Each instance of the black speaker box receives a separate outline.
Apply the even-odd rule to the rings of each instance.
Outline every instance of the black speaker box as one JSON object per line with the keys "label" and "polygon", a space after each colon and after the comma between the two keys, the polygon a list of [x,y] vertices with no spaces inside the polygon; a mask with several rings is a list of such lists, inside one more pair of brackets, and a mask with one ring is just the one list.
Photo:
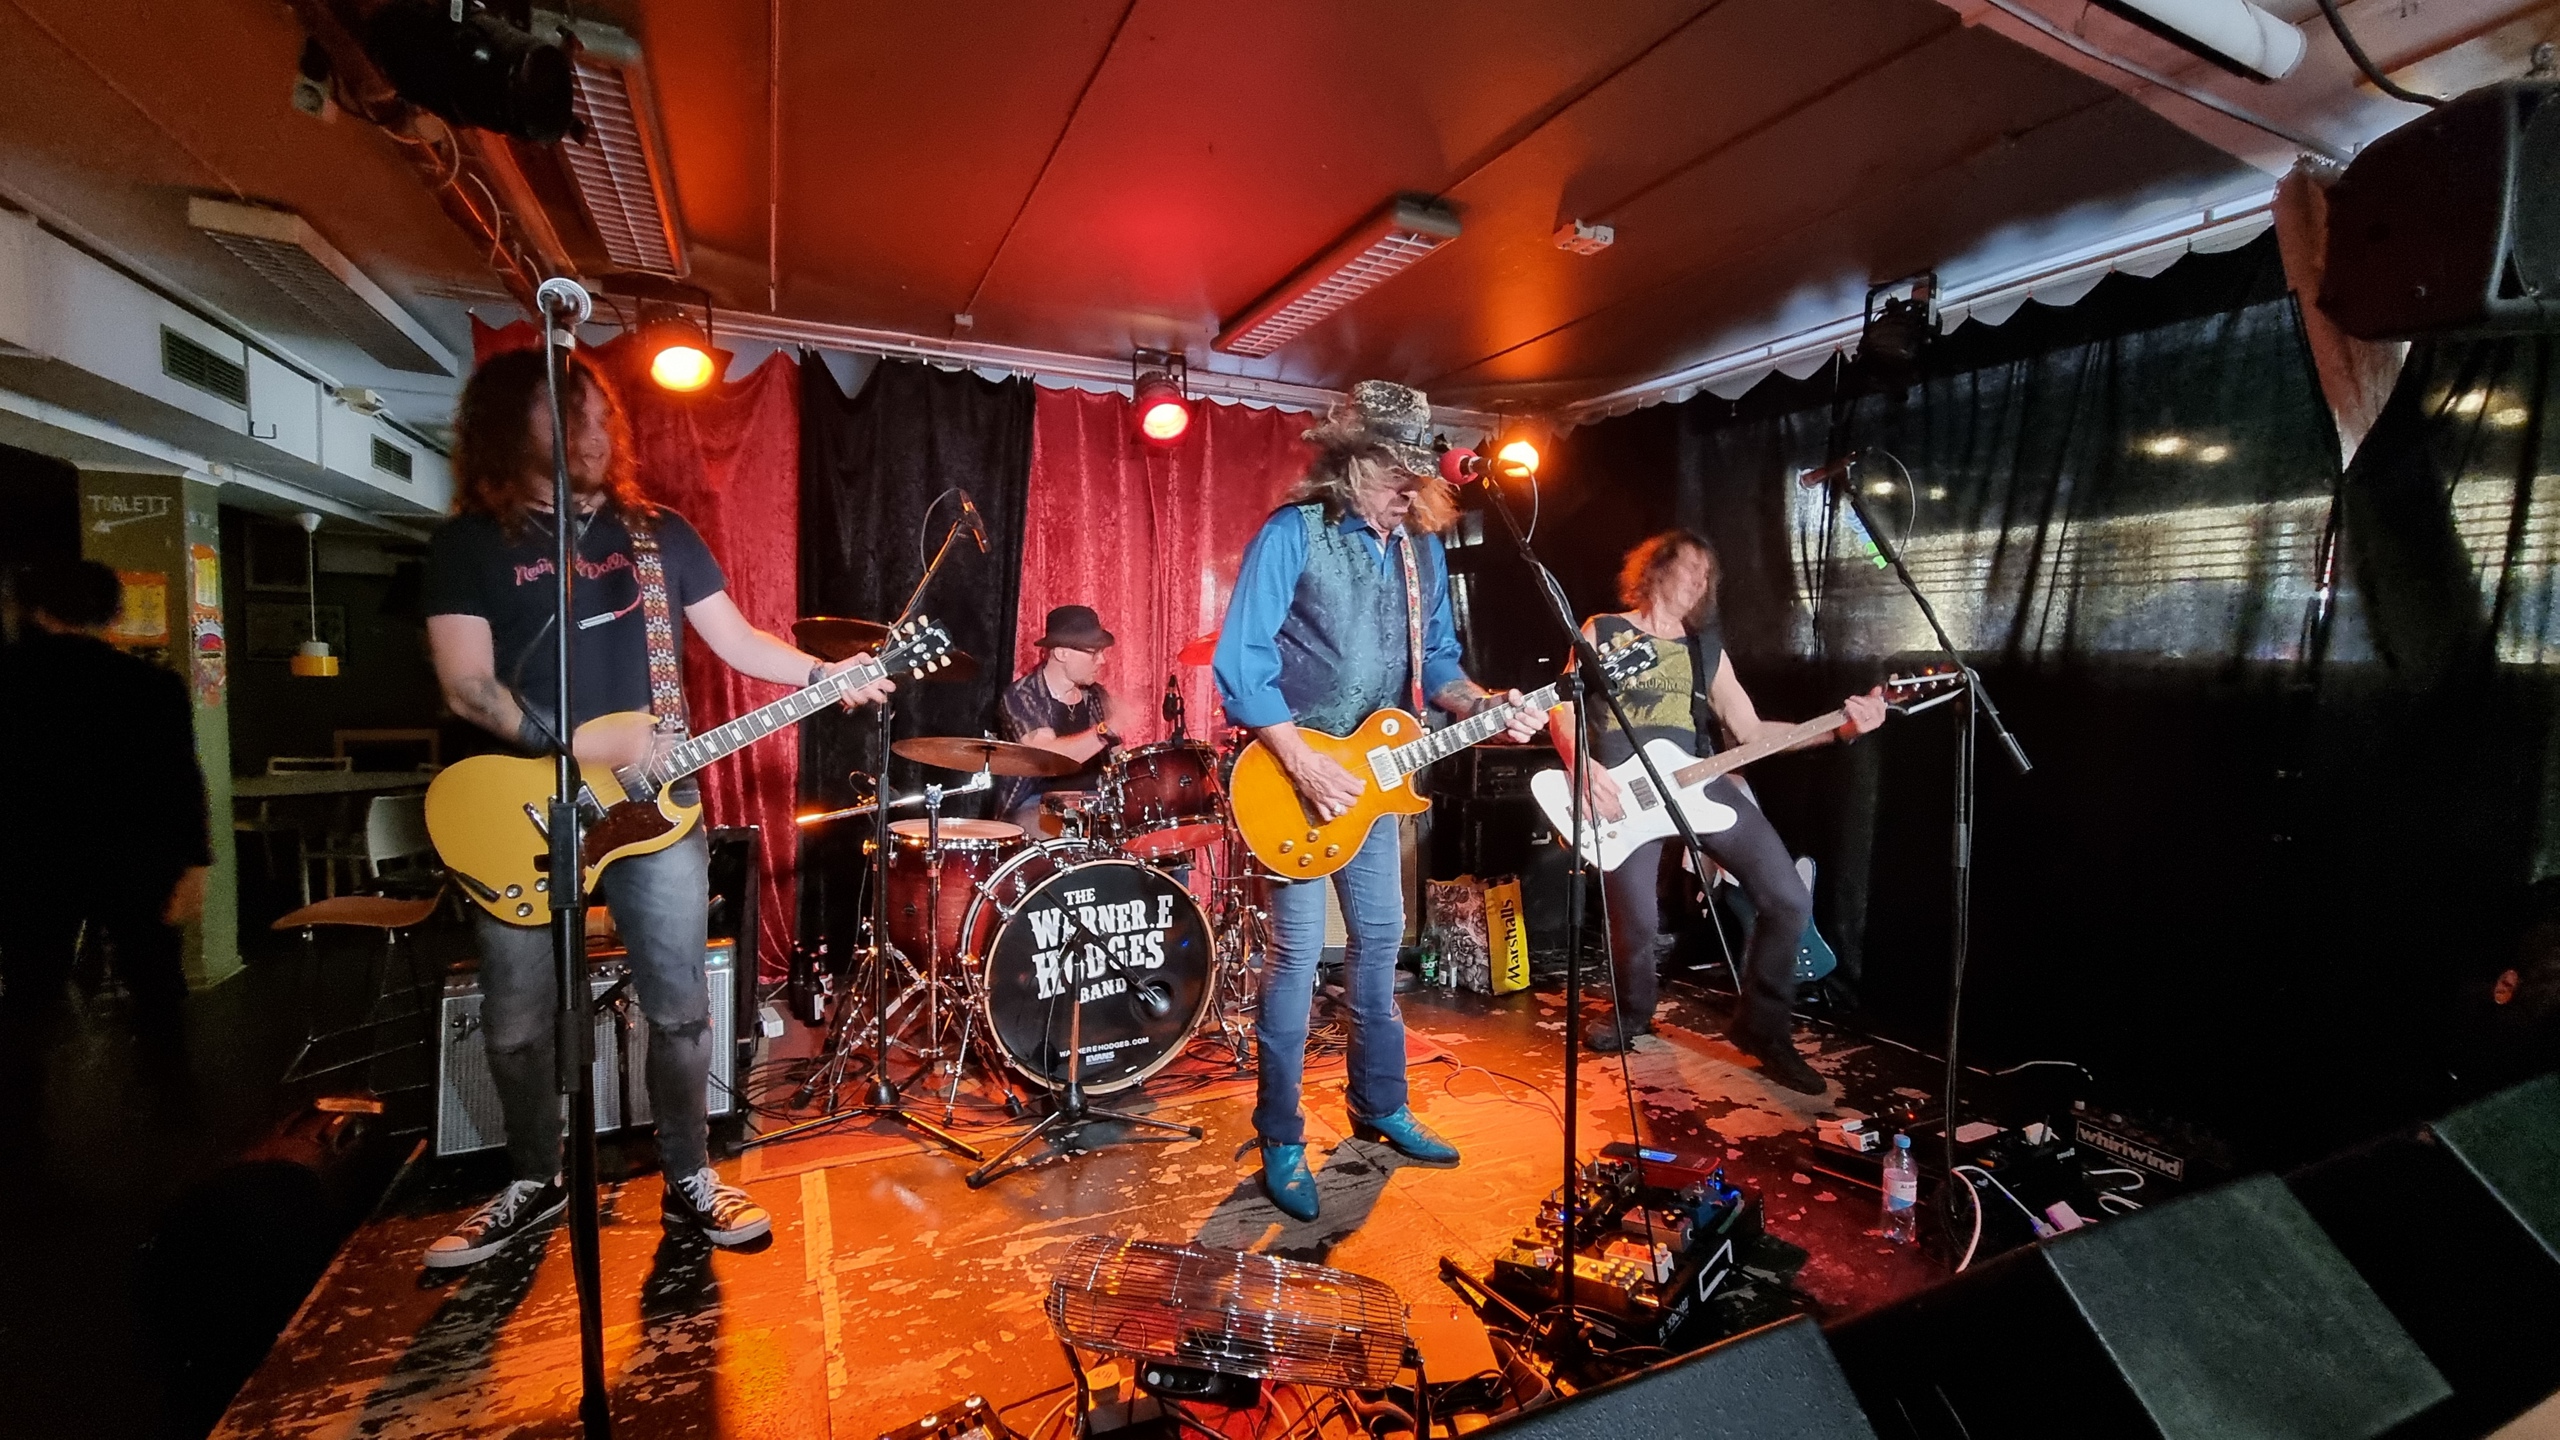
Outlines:
{"label": "black speaker box", "polygon": [[2327,243],[2319,305],[2344,331],[2370,340],[2439,332],[2560,329],[2560,106],[2560,81],[2522,80],[2475,89],[2371,142],[2328,191]]}
{"label": "black speaker box", "polygon": [[2259,1176],[2012,1252],[1943,1285],[1837,1327],[1830,1340],[1852,1388],[1885,1437],[2137,1437],[2141,1440],[2214,1440],[2234,1436],[2343,1440],[2380,1435],[2447,1397],[2447,1383],[2281,1180]]}
{"label": "black speaker box", "polygon": [[1754,1440],[1873,1440],[1874,1434],[1814,1321],[1797,1316],[1581,1393],[1560,1403],[1514,1416],[1478,1432],[1511,1440],[1633,1440],[1637,1437],[1686,1435],[1750,1437]]}
{"label": "black speaker box", "polygon": [[2560,1077],[2545,1077],[2478,1103],[2414,1134],[2398,1136],[2309,1167],[2288,1180],[2296,1196],[2454,1389],[2453,1397],[2399,1433],[2405,1440],[2486,1434],[2560,1389]]}

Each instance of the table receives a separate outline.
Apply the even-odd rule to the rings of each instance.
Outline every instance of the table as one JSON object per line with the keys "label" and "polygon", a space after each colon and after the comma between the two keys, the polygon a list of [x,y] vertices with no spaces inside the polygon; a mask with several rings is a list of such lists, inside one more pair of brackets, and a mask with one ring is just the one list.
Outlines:
{"label": "table", "polygon": [[434,776],[423,771],[311,771],[235,777],[231,787],[235,800],[260,800],[397,791],[428,786]]}

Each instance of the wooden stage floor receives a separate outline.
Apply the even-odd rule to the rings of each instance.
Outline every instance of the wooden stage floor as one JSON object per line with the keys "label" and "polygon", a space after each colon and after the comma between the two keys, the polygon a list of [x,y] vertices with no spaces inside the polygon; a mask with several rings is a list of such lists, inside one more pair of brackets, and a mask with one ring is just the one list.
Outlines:
{"label": "wooden stage floor", "polygon": [[[1385,1147],[1347,1139],[1339,1065],[1310,1077],[1306,1111],[1324,1211],[1314,1224],[1289,1223],[1262,1197],[1250,1154],[1250,1085],[1223,1085],[1160,1105],[1156,1113],[1205,1126],[1204,1140],[1140,1141],[1052,1159],[970,1192],[957,1159],[906,1141],[793,1140],[721,1162],[775,1217],[769,1244],[724,1253],[658,1225],[658,1177],[643,1172],[607,1190],[603,1244],[606,1339],[615,1415],[625,1433],[651,1436],[872,1437],[973,1392],[1003,1406],[1065,1382],[1068,1372],[1041,1310],[1052,1267],[1079,1236],[1103,1233],[1249,1249],[1337,1266],[1387,1281],[1419,1312],[1467,1317],[1436,1272],[1445,1253],[1481,1269],[1559,1181],[1562,999],[1540,991],[1496,999],[1429,992],[1404,997],[1409,1029],[1437,1056],[1413,1067],[1413,1107],[1466,1155],[1454,1170],[1409,1166]],[[483,1159],[413,1168],[347,1246],[214,1433],[222,1438],[577,1434],[578,1355],[567,1237],[557,1229],[460,1276],[429,1277],[417,1256],[496,1182]],[[1874,1237],[1875,1195],[1804,1172],[1794,1152],[1818,1116],[1875,1112],[1894,1091],[1918,1096],[1932,1066],[1910,1053],[1829,1034],[1813,1063],[1835,1082],[1824,1098],[1797,1096],[1765,1080],[1716,1035],[1716,1001],[1676,990],[1657,1038],[1642,1039],[1629,1062],[1649,1144],[1726,1159],[1730,1173],[1762,1196],[1769,1230],[1811,1252],[1798,1282],[1828,1319],[1876,1306],[1938,1278],[1940,1266]],[[1627,1102],[1615,1061],[1584,1052],[1583,1154],[1631,1132]],[[1046,1402],[1012,1415],[1019,1429],[1038,1420]],[[1009,1131],[975,1132],[992,1154]]]}

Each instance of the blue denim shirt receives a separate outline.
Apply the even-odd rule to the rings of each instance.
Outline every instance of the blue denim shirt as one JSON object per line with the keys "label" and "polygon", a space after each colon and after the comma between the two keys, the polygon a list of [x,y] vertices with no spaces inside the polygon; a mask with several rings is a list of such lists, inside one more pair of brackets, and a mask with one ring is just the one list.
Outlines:
{"label": "blue denim shirt", "polygon": [[[1268,519],[1245,552],[1212,662],[1213,680],[1230,722],[1253,729],[1294,719],[1280,689],[1280,658],[1276,637],[1289,614],[1307,558],[1307,534],[1294,507],[1283,506]],[[1445,552],[1437,536],[1412,534],[1401,529],[1417,563],[1423,607],[1423,691],[1426,698],[1465,678],[1449,597]],[[1396,572],[1385,541],[1365,520],[1347,512],[1336,528],[1357,540],[1391,579]]]}

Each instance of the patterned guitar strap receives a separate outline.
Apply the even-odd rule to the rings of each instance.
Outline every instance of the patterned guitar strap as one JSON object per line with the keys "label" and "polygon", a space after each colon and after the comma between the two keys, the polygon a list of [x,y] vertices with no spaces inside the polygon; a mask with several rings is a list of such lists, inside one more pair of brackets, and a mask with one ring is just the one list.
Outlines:
{"label": "patterned guitar strap", "polygon": [[1409,706],[1411,713],[1427,727],[1430,723],[1423,690],[1423,626],[1422,603],[1414,541],[1408,532],[1400,528],[1394,536],[1396,554],[1402,574],[1407,603],[1409,678]]}
{"label": "patterned guitar strap", "polygon": [[679,658],[668,598],[663,558],[650,516],[635,512],[627,521],[643,613],[651,691],[651,708],[658,733],[682,737],[688,725]]}

